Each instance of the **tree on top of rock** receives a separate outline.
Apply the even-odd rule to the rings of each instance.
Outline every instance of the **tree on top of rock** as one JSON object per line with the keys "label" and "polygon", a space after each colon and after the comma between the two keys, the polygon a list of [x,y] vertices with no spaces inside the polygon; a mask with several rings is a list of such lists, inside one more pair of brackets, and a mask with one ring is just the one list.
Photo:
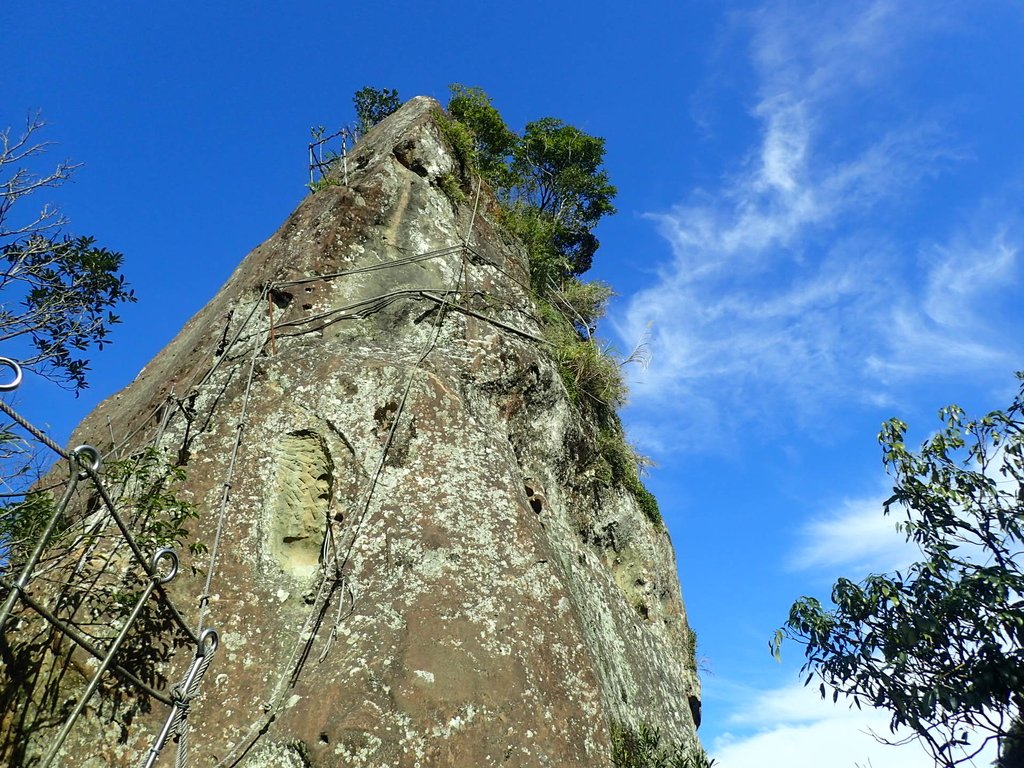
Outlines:
{"label": "tree on top of rock", "polygon": [[353,101],[357,119],[357,129],[360,134],[365,134],[375,125],[391,114],[398,110],[402,103],[396,89],[381,89],[365,86],[354,94]]}
{"label": "tree on top of rock", "polygon": [[507,207],[505,224],[528,245],[540,290],[550,281],[558,283],[589,270],[599,242],[592,232],[602,217],[615,212],[612,202],[617,192],[603,167],[606,142],[554,117],[545,117],[527,124],[521,137],[509,129],[485,92],[478,88],[453,84],[447,113],[472,133],[476,168],[492,185]]}

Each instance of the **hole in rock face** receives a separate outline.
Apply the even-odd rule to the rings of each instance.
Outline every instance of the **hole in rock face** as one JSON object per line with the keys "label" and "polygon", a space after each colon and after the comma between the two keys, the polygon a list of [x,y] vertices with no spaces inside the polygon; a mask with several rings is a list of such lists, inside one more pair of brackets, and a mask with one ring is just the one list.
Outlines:
{"label": "hole in rock face", "polygon": [[325,732],[320,732],[319,739],[320,743],[325,744],[329,744],[329,735]]}
{"label": "hole in rock face", "polygon": [[376,408],[374,414],[374,419],[380,432],[384,432],[390,429],[391,425],[398,410],[398,402],[390,401]]}
{"label": "hole in rock face", "polygon": [[293,294],[288,292],[275,289],[272,289],[268,292],[270,297],[275,306],[279,309],[284,309],[288,307],[294,298]]}
{"label": "hole in rock face", "polygon": [[410,140],[394,148],[394,154],[397,160],[405,167],[411,171],[422,177],[428,176],[428,170],[425,166],[422,159],[419,155],[419,149],[415,143]]}
{"label": "hole in rock face", "polygon": [[230,309],[224,317],[225,323],[222,335],[214,354],[217,357],[223,355],[228,345],[228,336],[231,320],[233,316],[234,310]]}
{"label": "hole in rock face", "polygon": [[688,704],[694,721],[695,727],[699,728],[701,723],[701,699],[695,696],[691,695],[688,698]]}
{"label": "hole in rock face", "polygon": [[542,511],[546,500],[544,493],[543,488],[531,478],[524,478],[524,490],[530,505],[533,511],[539,515]]}

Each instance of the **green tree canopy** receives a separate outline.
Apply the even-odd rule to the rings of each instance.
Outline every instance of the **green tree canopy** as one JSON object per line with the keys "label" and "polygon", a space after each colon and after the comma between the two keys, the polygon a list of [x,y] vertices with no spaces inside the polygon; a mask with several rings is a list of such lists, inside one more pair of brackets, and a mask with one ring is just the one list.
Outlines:
{"label": "green tree canopy", "polygon": [[510,130],[485,91],[453,83],[447,113],[472,134],[476,164],[479,171],[492,185],[506,207],[506,222],[514,233],[523,239],[530,250],[536,288],[543,290],[548,281],[559,283],[589,270],[599,243],[592,231],[603,217],[616,211],[612,203],[617,192],[604,169],[605,142],[555,118],[547,117],[528,123],[521,136]]}
{"label": "green tree canopy", "polygon": [[896,418],[885,423],[879,436],[885,465],[895,480],[893,495],[884,503],[884,512],[900,514],[899,527],[920,550],[922,558],[902,573],[869,576],[859,583],[839,578],[833,589],[831,610],[809,596],[799,599],[771,643],[777,655],[784,637],[804,644],[806,683],[818,676],[823,697],[830,687],[834,700],[843,694],[859,707],[864,704],[890,711],[892,728],[909,727],[940,766],[953,766],[972,758],[988,739],[1002,739],[1005,762],[1011,749],[1010,734],[1024,706],[1024,384],[1009,408],[972,420],[955,404],[939,411],[944,426],[915,453],[905,447],[906,424]]}
{"label": "green tree canopy", "polygon": [[0,342],[4,342],[6,355],[19,358],[21,364],[76,392],[86,387],[89,362],[86,353],[92,348],[101,349],[109,340],[110,327],[120,322],[113,308],[136,299],[119,272],[124,257],[119,253],[96,246],[94,238],[61,234],[66,221],[55,209],[44,205],[39,212],[18,220],[14,205],[29,194],[64,184],[76,167],[62,162],[51,171],[40,175],[28,169],[33,158],[44,153],[48,144],[35,138],[45,124],[38,116],[33,116],[20,136],[12,137],[9,128],[0,134]]}
{"label": "green tree canopy", "polygon": [[[66,235],[62,231],[67,222],[58,210],[48,205],[29,209],[17,204],[29,196],[61,185],[68,180],[77,166],[61,161],[40,174],[34,169],[49,144],[37,138],[45,123],[38,115],[30,116],[22,133],[13,136],[9,128],[0,133],[0,340],[3,356],[77,393],[87,386],[90,351],[107,345],[111,328],[121,321],[113,311],[118,305],[136,300],[120,271],[123,255],[95,245],[93,237]],[[22,502],[0,508],[0,565],[10,565],[13,552],[22,544],[31,540],[50,513],[44,496],[30,493]],[[31,443],[19,437],[11,422],[0,423],[0,480],[8,492],[28,489],[43,469]]]}
{"label": "green tree canopy", "polygon": [[470,129],[475,142],[476,160],[479,170],[495,187],[499,194],[505,194],[517,182],[510,166],[510,158],[520,139],[508,126],[485,92],[479,88],[450,84],[451,95],[447,108],[452,117]]}
{"label": "green tree canopy", "polygon": [[553,241],[556,251],[564,257],[569,275],[581,274],[590,268],[599,243],[592,231],[603,216],[616,213],[612,201],[617,193],[603,167],[605,148],[604,139],[592,136],[558,119],[547,117],[527,124],[521,141],[516,149],[513,170],[519,182],[515,191],[518,201],[525,201],[535,210],[554,224]]}
{"label": "green tree canopy", "polygon": [[602,216],[616,212],[611,202],[617,191],[602,168],[605,151],[604,139],[591,136],[555,118],[547,117],[527,124],[521,141],[516,149],[514,165],[519,180],[520,194],[527,199],[540,211],[562,225],[571,228],[592,228]]}
{"label": "green tree canopy", "polygon": [[[2,267],[4,271],[0,276],[0,342],[6,342],[23,336],[30,340],[32,350],[20,362],[77,392],[87,386],[86,374],[90,361],[81,353],[93,346],[100,350],[108,343],[110,327],[121,321],[112,310],[122,302],[135,300],[120,271],[123,255],[95,245],[94,237],[55,237],[37,235],[4,246],[2,250]],[[21,299],[16,303],[8,302],[8,290]]]}
{"label": "green tree canopy", "polygon": [[365,86],[354,94],[353,101],[357,119],[357,128],[360,134],[365,134],[371,128],[389,115],[395,112],[401,105],[397,89],[381,89]]}

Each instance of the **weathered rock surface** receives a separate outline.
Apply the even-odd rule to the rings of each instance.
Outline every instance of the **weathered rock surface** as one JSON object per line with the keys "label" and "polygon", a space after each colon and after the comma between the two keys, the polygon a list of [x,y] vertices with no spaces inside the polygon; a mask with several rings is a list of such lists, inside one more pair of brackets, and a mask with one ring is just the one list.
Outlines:
{"label": "weathered rock surface", "polygon": [[[187,493],[203,515],[189,526],[194,537],[212,548],[219,524],[221,534],[204,621],[220,631],[221,642],[190,715],[193,765],[300,766],[611,766],[610,723],[649,723],[676,741],[696,741],[693,706],[700,696],[672,547],[663,526],[648,521],[627,489],[603,484],[595,474],[594,428],[572,407],[534,319],[525,254],[494,224],[492,199],[464,170],[442,137],[431,100],[417,97],[375,129],[347,158],[347,179],[307,197],[277,233],[247,256],[220,292],[140,374],[84,421],[73,440],[98,444],[131,434],[128,450],[154,442],[185,465]],[[109,725],[123,715],[99,706],[77,726],[63,756],[63,765],[136,764],[167,711],[159,704],[121,729]],[[171,592],[188,621],[197,621],[205,576],[183,570]],[[186,648],[168,666],[167,677],[177,681],[188,664]],[[465,201],[451,201],[442,189],[461,181]],[[208,555],[183,556],[183,563],[209,570]],[[231,493],[219,518],[226,483]]]}

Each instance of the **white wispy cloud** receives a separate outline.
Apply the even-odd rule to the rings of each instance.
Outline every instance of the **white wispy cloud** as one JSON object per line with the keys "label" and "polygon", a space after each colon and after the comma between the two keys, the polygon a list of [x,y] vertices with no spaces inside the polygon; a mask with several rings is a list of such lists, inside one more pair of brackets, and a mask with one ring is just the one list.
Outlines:
{"label": "white wispy cloud", "polygon": [[[874,735],[894,740],[907,734],[890,734],[888,713],[879,710],[850,708],[842,699],[835,705],[830,699],[822,700],[814,686],[793,685],[765,690],[745,690],[729,718],[728,730],[708,745],[709,754],[724,768],[820,768],[827,765],[843,768],[930,768],[935,764],[917,744],[893,746],[880,743]],[[995,756],[994,745],[974,759],[975,766],[989,766]]]}
{"label": "white wispy cloud", "polygon": [[789,557],[788,566],[794,570],[830,570],[843,569],[857,575],[872,572],[889,572],[904,568],[920,556],[916,546],[906,542],[905,535],[896,530],[897,517],[882,515],[883,504],[887,494],[862,498],[843,500],[834,511],[807,521],[800,530],[795,550]]}
{"label": "white wispy cloud", "polygon": [[[883,110],[866,126],[835,124],[835,116],[889,87],[907,47],[930,30],[928,6],[918,3],[881,0],[842,5],[773,3],[738,19],[752,30],[748,55],[757,77],[750,110],[760,128],[747,157],[739,158],[719,188],[696,192],[689,201],[650,217],[671,245],[673,257],[652,286],[635,294],[612,322],[623,340],[638,338],[650,324],[653,364],[633,382],[634,402],[662,407],[686,401],[690,420],[696,403],[708,409],[699,418],[714,430],[767,418],[763,404],[770,399],[797,416],[842,400],[872,403],[889,401],[888,387],[948,368],[1005,375],[1024,348],[986,306],[1015,295],[1022,276],[1013,226],[980,227],[969,222],[951,223],[945,241],[917,242],[870,219],[883,208],[888,222],[903,200],[967,156],[930,117],[889,121]],[[674,424],[672,428],[684,442],[687,434]]]}
{"label": "white wispy cloud", "polygon": [[[829,576],[844,574],[858,579],[868,573],[890,573],[897,570],[904,571],[912,563],[925,557],[916,544],[907,541],[906,533],[897,529],[897,525],[911,518],[919,521],[920,515],[896,504],[888,515],[883,514],[884,501],[892,495],[892,477],[884,477],[878,483],[879,493],[853,498],[844,498],[822,513],[811,516],[798,528],[792,550],[785,560],[789,570],[827,572]],[[1003,475],[1001,471],[1006,461],[1005,443],[987,448],[987,464],[983,467],[976,458],[970,459],[965,468],[988,476],[1005,496],[1004,503],[1012,506],[1019,490],[1018,481],[1011,475]],[[991,552],[972,536],[959,542],[958,556],[980,564],[989,560]],[[960,452],[960,460],[966,460],[966,452]],[[968,514],[961,509],[960,514],[965,520]]]}
{"label": "white wispy cloud", "polygon": [[870,731],[887,731],[887,723],[884,717],[876,714],[855,722],[847,716],[825,717],[809,723],[797,725],[782,724],[764,729],[745,737],[724,736],[716,741],[712,748],[717,764],[724,768],[820,768],[825,765],[840,768],[932,768],[935,764],[924,752],[911,745],[895,747],[880,744],[870,735]]}
{"label": "white wispy cloud", "polygon": [[1007,242],[1006,232],[998,232],[986,243],[959,242],[936,247],[934,263],[930,270],[924,296],[923,308],[928,317],[945,327],[979,324],[977,298],[983,297],[997,287],[1015,282],[1017,277],[1019,246]]}

